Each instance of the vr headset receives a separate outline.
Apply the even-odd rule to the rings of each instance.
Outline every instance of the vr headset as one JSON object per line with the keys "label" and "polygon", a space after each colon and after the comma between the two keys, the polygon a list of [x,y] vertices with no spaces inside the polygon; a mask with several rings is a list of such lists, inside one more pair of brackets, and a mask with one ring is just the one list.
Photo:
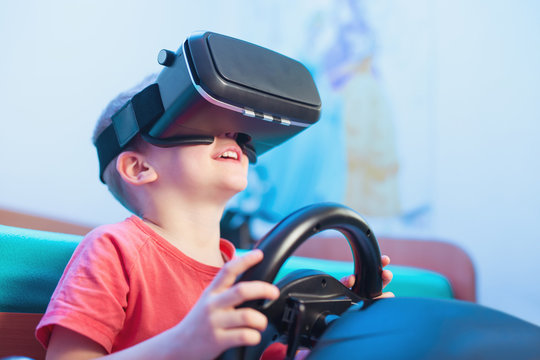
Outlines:
{"label": "vr headset", "polygon": [[193,144],[212,144],[215,136],[229,132],[238,133],[237,141],[252,163],[256,163],[256,157],[289,139],[316,122],[320,117],[321,101],[313,79],[308,70],[299,62],[276,52],[241,40],[210,32],[191,35],[176,52],[160,50],[157,61],[164,66],[156,81],[137,94],[112,116],[112,124],[95,140],[100,166],[100,177],[103,182],[103,173],[108,164],[125,149],[133,138],[140,134],[144,140],[157,146],[164,147]]}

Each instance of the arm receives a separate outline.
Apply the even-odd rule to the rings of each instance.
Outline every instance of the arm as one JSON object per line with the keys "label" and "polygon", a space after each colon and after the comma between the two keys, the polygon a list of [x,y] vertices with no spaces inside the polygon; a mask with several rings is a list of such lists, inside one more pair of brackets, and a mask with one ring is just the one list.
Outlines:
{"label": "arm", "polygon": [[91,359],[100,357],[106,355],[106,351],[102,346],[83,335],[59,325],[56,325],[52,331],[46,355],[46,360],[55,359],[71,359],[75,360],[82,359]]}
{"label": "arm", "polygon": [[[276,299],[279,295],[279,291],[274,285],[259,281],[245,282],[233,285],[238,275],[262,260],[263,256],[262,251],[252,251],[244,256],[227,262],[190,312],[179,324],[164,332],[125,350],[105,356],[108,359],[176,359],[180,356],[184,359],[213,359],[230,347],[255,345],[261,341],[261,332],[267,327],[267,318],[256,310],[249,308],[235,308],[246,301],[258,299]],[[86,337],[63,327],[56,326],[52,333],[47,354],[47,360],[56,359],[82,360],[104,356],[107,352],[100,345]]]}

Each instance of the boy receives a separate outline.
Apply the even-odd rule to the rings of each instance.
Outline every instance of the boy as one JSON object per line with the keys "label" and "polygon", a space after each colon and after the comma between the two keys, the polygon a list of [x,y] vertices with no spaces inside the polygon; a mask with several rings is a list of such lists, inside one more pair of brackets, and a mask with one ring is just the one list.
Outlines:
{"label": "boy", "polygon": [[[102,177],[112,194],[135,215],[118,224],[99,227],[88,234],[75,251],[52,297],[48,308],[36,331],[36,336],[47,349],[47,359],[86,359],[106,356],[115,359],[177,359],[212,359],[230,347],[258,344],[267,323],[266,317],[254,309],[234,307],[248,300],[277,298],[280,292],[274,285],[259,281],[234,284],[237,276],[262,259],[263,253],[255,250],[240,258],[234,258],[234,246],[219,236],[219,224],[226,202],[247,185],[248,160],[234,133],[216,135],[212,144],[157,147],[137,136],[107,167]],[[105,110],[97,124],[93,142],[111,122],[111,116],[145,86],[154,82],[152,77],[130,91],[120,95]],[[385,269],[383,276],[385,284],[391,280],[391,273]],[[355,279],[349,278],[344,283],[350,287]],[[383,257],[383,266],[387,265],[390,259]]]}

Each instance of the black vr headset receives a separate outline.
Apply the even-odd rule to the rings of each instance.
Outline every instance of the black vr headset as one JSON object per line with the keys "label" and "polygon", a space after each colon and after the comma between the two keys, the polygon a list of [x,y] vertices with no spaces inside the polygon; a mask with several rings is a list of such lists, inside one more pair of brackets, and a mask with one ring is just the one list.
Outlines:
{"label": "black vr headset", "polygon": [[139,133],[145,141],[157,146],[164,147],[192,144],[212,144],[215,136],[229,132],[238,133],[237,141],[252,163],[256,162],[256,157],[289,139],[317,121],[320,115],[321,101],[313,79],[308,70],[297,61],[268,49],[241,40],[210,32],[191,35],[176,52],[160,50],[157,61],[164,67],[154,83],[135,95],[128,103],[112,116],[112,122],[95,141],[100,164],[100,177],[102,181],[105,168]]}

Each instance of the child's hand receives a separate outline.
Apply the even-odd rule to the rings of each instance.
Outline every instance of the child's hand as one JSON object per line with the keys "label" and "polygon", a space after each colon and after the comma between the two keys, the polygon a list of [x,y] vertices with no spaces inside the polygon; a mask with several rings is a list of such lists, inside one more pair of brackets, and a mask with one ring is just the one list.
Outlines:
{"label": "child's hand", "polygon": [[178,355],[185,359],[212,359],[217,357],[225,350],[232,347],[257,345],[261,340],[261,332],[265,330],[267,325],[267,318],[261,313],[251,308],[234,308],[247,301],[259,299],[276,299],[279,295],[279,289],[274,285],[261,281],[242,282],[235,284],[236,277],[263,259],[263,253],[259,249],[248,253],[225,264],[216,277],[203,294],[191,311],[177,327],[178,333],[178,340],[182,342],[182,353]]}
{"label": "child's hand", "polygon": [[[384,289],[391,281],[393,277],[392,271],[383,269],[382,273],[383,287]],[[355,281],[355,275],[350,275],[345,277],[340,280],[344,285],[350,288],[354,285]],[[381,258],[382,267],[383,268],[390,264],[390,258],[384,254]],[[385,292],[376,298],[382,298],[395,297],[395,295],[391,292]]]}

